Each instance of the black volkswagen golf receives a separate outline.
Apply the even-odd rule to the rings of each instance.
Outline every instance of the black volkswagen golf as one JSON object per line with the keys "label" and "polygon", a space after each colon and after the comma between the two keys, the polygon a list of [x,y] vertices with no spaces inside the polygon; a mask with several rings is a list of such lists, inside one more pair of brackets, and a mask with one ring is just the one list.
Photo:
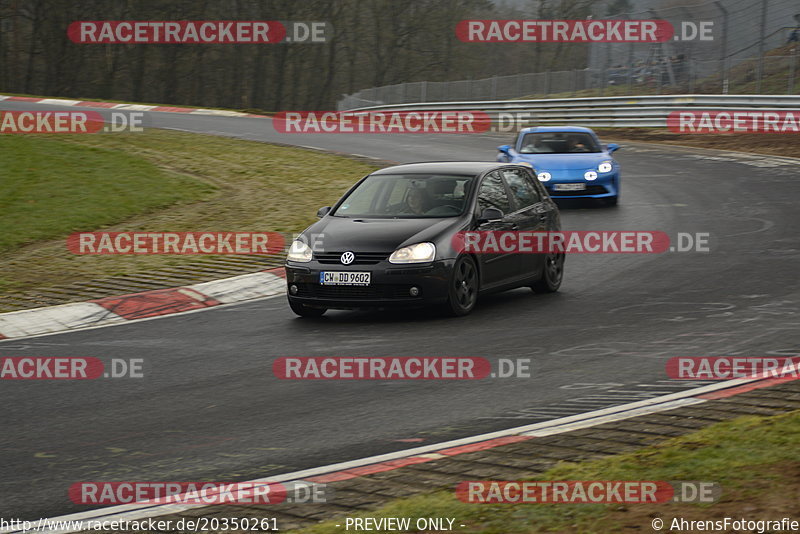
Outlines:
{"label": "black volkswagen golf", "polygon": [[328,309],[344,309],[439,305],[452,315],[466,315],[474,308],[479,294],[527,286],[538,292],[557,292],[562,280],[564,256],[558,253],[542,254],[470,254],[460,251],[456,239],[458,233],[476,231],[561,231],[558,208],[536,178],[534,170],[525,165],[475,162],[431,162],[399,165],[377,171],[361,179],[332,207],[321,208],[317,215],[322,219],[310,226],[291,245],[285,265],[289,304],[295,313],[305,317],[322,315]]}

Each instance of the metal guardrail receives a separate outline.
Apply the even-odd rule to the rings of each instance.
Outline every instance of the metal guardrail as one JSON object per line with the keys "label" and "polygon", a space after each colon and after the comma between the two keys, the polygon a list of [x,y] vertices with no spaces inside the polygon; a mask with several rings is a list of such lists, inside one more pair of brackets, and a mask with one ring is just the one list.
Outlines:
{"label": "metal guardrail", "polygon": [[411,103],[364,107],[350,110],[346,112],[391,111],[483,111],[495,120],[503,113],[531,113],[530,125],[577,124],[598,127],[666,127],[669,112],[686,109],[738,111],[755,111],[767,109],[795,110],[800,112],[800,95],[701,95],[687,94],[682,95],[595,97],[556,99],[444,102]]}

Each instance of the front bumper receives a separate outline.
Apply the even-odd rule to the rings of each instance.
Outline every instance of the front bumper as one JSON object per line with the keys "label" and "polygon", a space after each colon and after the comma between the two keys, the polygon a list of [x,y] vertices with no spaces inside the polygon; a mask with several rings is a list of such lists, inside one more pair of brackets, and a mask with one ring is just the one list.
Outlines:
{"label": "front bumper", "polygon": [[[384,261],[371,265],[355,265],[351,266],[322,264],[314,260],[307,263],[287,262],[285,266],[287,287],[287,296],[290,301],[314,307],[341,309],[398,307],[418,307],[445,302],[447,298],[447,286],[455,259],[437,261],[425,264],[405,265],[394,265]],[[319,283],[320,271],[346,271],[371,272],[370,286],[353,286],[323,285]],[[411,287],[416,287],[419,291],[418,296],[411,296]]]}
{"label": "front bumper", "polygon": [[[554,179],[543,183],[548,192],[553,199],[571,198],[598,198],[615,197],[619,195],[619,176],[617,172],[602,176],[593,181],[588,181],[582,178],[568,179]],[[586,189],[578,191],[555,191],[554,186],[558,184],[565,184],[568,183],[582,183],[586,184]]]}

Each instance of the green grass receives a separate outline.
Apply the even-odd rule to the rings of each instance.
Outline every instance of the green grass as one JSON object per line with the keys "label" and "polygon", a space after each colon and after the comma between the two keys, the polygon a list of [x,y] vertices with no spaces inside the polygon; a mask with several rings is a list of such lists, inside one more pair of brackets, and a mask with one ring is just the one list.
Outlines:
{"label": "green grass", "polygon": [[156,209],[209,197],[217,188],[197,180],[168,173],[142,158],[105,148],[83,146],[46,137],[6,135],[0,137],[0,152],[4,153],[0,165],[0,224],[0,252],[10,251],[23,245],[67,235],[73,231],[101,228]]}
{"label": "green grass", "polygon": [[0,284],[5,294],[121,274],[132,274],[193,262],[203,256],[76,256],[67,251],[64,237],[75,231],[262,231],[299,232],[316,219],[317,208],[332,204],[350,185],[377,167],[360,161],[326,153],[207,135],[151,129],[142,133],[42,136],[0,136]]}
{"label": "green grass", "polygon": [[[752,504],[760,496],[766,499],[793,491],[783,487],[782,466],[790,464],[797,465],[797,445],[800,441],[800,410],[786,415],[770,417],[745,417],[711,426],[698,432],[638,451],[594,461],[560,464],[536,479],[541,480],[686,480],[718,482],[724,494],[719,504],[603,505],[577,505],[563,504],[485,505],[464,503],[456,499],[452,491],[398,500],[374,512],[359,514],[352,517],[411,517],[412,521],[419,517],[454,517],[458,523],[467,525],[461,532],[496,534],[528,533],[553,531],[574,532],[618,532],[637,527],[643,531],[651,531],[647,517],[654,517],[661,512],[677,516],[700,512],[704,517],[724,509],[735,511],[740,509],[737,500]],[[317,534],[341,533],[342,528],[335,527],[335,521],[329,521],[302,531]],[[772,516],[762,510],[763,517]]]}

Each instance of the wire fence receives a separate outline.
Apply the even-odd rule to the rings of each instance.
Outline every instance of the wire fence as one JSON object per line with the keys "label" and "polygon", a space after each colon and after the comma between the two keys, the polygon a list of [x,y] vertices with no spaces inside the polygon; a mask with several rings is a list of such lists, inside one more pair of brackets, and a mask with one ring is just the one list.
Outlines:
{"label": "wire fence", "polygon": [[[339,110],[378,105],[424,102],[582,96],[609,96],[625,94],[670,94],[693,93],[720,94],[797,94],[800,87],[798,57],[800,43],[800,5],[794,0],[714,0],[687,7],[675,5],[606,17],[612,19],[664,19],[671,23],[679,39],[657,44],[635,43],[591,43],[587,55],[587,69],[527,73],[459,81],[420,81],[369,88],[342,97],[338,104]],[[711,40],[683,39],[699,27],[704,22],[710,30]]]}
{"label": "wire fence", "polygon": [[695,60],[672,62],[672,74],[665,65],[639,65],[606,69],[587,69],[499,76],[483,79],[446,82],[412,82],[366,89],[345,97],[337,103],[339,111],[368,106],[398,104],[414,102],[475,101],[522,98],[538,98],[556,96],[611,96],[623,94],[675,94],[690,93],[713,94],[798,94],[800,90],[800,66],[797,50],[793,49],[791,55],[771,56],[759,60],[755,58],[744,60],[727,74],[715,69],[719,62]]}

